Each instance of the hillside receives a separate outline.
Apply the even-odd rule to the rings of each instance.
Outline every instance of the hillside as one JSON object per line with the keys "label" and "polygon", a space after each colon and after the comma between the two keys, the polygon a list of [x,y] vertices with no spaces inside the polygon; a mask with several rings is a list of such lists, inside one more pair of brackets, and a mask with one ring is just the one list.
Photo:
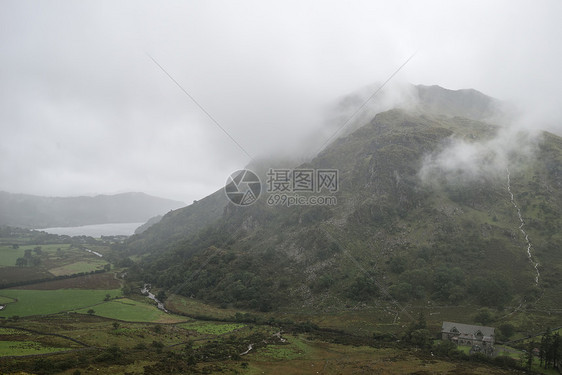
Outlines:
{"label": "hillside", "polygon": [[0,225],[27,228],[39,228],[89,225],[92,224],[138,222],[143,222],[155,216],[186,205],[181,202],[155,197],[142,193],[125,193],[113,195],[100,195],[93,197],[46,197],[22,194],[13,194],[5,192],[0,192]]}
{"label": "hillside", "polygon": [[[388,303],[398,309],[402,304],[425,305],[430,301],[440,304],[488,306],[500,310],[526,302],[529,308],[556,308],[560,298],[562,267],[561,237],[562,219],[562,138],[546,132],[538,139],[526,139],[524,135],[515,136],[517,142],[502,150],[506,129],[480,120],[489,116],[484,110],[493,106],[494,100],[472,90],[452,93],[433,87],[418,107],[408,111],[396,109],[380,113],[348,136],[337,140],[301,169],[338,169],[339,189],[335,206],[268,206],[266,196],[247,208],[234,206],[216,193],[195,205],[170,213],[158,224],[130,240],[127,252],[152,251],[134,270],[133,277],[182,295],[191,296],[216,304],[262,310],[299,308],[329,310]],[[448,114],[442,111],[451,101],[460,106],[467,96],[478,100]],[[451,164],[460,151],[472,148],[478,151],[463,163]],[[186,222],[192,223],[189,230],[181,229]],[[518,208],[524,223],[521,232]],[[214,208],[208,212],[202,205]]]}

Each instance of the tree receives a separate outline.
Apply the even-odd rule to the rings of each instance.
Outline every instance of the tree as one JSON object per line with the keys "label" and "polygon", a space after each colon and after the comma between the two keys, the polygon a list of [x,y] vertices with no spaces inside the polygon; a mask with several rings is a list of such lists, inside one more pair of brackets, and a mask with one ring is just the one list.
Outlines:
{"label": "tree", "polygon": [[[464,285],[464,275],[462,270],[458,267],[452,268],[452,269],[442,265],[435,272],[433,280],[433,287],[436,300],[437,299],[444,300],[448,300],[453,292],[458,294],[458,289],[454,289],[455,286],[459,286]],[[454,298],[459,298],[456,294]]]}
{"label": "tree", "polygon": [[562,344],[560,339],[560,335],[557,331],[552,338],[552,343],[550,349],[551,354],[552,358],[552,367],[557,368],[557,367],[560,363],[560,362],[562,355]]}
{"label": "tree", "polygon": [[409,327],[404,337],[406,341],[415,346],[422,348],[427,348],[431,347],[432,342],[432,338],[431,334],[427,328],[427,323],[424,314],[420,312],[416,321],[412,322]]}
{"label": "tree", "polygon": [[26,258],[22,257],[18,258],[17,258],[16,262],[16,266],[21,267],[27,266],[28,262]]}
{"label": "tree", "polygon": [[532,366],[533,360],[533,351],[535,347],[535,342],[533,341],[531,341],[528,346],[525,360],[527,368],[528,368],[530,371]]}
{"label": "tree", "polygon": [[40,265],[41,263],[41,259],[38,257],[32,257],[30,260],[31,265],[36,267]]}
{"label": "tree", "polygon": [[407,259],[403,257],[399,256],[394,256],[396,257],[391,258],[389,262],[390,270],[394,273],[399,274],[405,271],[406,269],[407,263]]}
{"label": "tree", "polygon": [[495,319],[494,318],[490,310],[486,308],[483,308],[479,310],[479,312],[475,315],[474,319],[475,321],[485,325],[493,321]]}
{"label": "tree", "polygon": [[511,324],[509,323],[505,323],[503,324],[502,324],[498,327],[500,331],[503,336],[503,338],[507,340],[508,339],[513,335],[515,331],[515,327]]}
{"label": "tree", "polygon": [[116,360],[122,357],[123,353],[121,349],[116,345],[115,344],[106,349],[106,352],[109,358],[113,360]]}
{"label": "tree", "polygon": [[151,345],[155,348],[157,353],[161,353],[163,348],[164,348],[164,344],[160,341],[158,341],[154,340]]}
{"label": "tree", "polygon": [[378,288],[375,283],[373,278],[366,276],[358,276],[354,281],[348,290],[348,295],[352,298],[356,300],[363,301],[372,299],[378,295]]}
{"label": "tree", "polygon": [[95,310],[91,309],[90,309],[86,312],[90,315],[93,315],[95,312]]}
{"label": "tree", "polygon": [[412,295],[413,290],[412,285],[406,282],[401,282],[401,283],[390,286],[388,290],[391,296],[396,299],[400,301],[406,301],[410,299]]}
{"label": "tree", "polygon": [[159,301],[163,302],[167,297],[167,296],[164,290],[161,290],[157,293],[156,297]]}
{"label": "tree", "polygon": [[12,247],[14,249],[18,249],[19,247],[19,245],[17,244],[13,244]]}
{"label": "tree", "polygon": [[116,330],[120,327],[120,323],[118,322],[113,322],[112,325],[115,330]]}
{"label": "tree", "polygon": [[419,329],[410,333],[408,342],[409,341],[412,345],[414,345],[420,348],[427,348],[431,347],[432,340],[431,333],[426,329]]}
{"label": "tree", "polygon": [[469,289],[472,293],[476,295],[480,304],[484,306],[501,306],[509,302],[512,298],[512,285],[506,280],[495,276],[489,278],[477,277],[472,280]]}
{"label": "tree", "polygon": [[427,322],[424,314],[420,311],[418,315],[417,320],[413,323],[412,327],[411,325],[412,330],[419,329],[426,329],[427,327]]}
{"label": "tree", "polygon": [[122,291],[125,296],[129,296],[130,295],[133,293],[133,289],[132,288],[129,284],[125,284],[122,288]]}
{"label": "tree", "polygon": [[546,331],[541,340],[539,356],[541,366],[544,362],[544,368],[547,369],[552,362],[553,359],[552,356],[552,349],[553,337],[551,331],[549,327],[547,327]]}

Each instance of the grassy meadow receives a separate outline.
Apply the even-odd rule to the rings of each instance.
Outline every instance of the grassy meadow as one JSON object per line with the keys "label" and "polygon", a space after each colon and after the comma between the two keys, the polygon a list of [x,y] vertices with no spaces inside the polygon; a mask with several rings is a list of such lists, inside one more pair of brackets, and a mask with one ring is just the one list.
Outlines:
{"label": "grassy meadow", "polygon": [[63,311],[71,311],[82,308],[94,306],[104,302],[104,300],[108,294],[112,297],[119,297],[122,293],[120,289],[106,290],[61,289],[59,290],[25,290],[5,289],[0,291],[3,296],[9,298],[16,299],[18,302],[9,303],[6,308],[0,311],[0,317],[8,317],[17,316],[22,317],[26,316],[54,314]]}
{"label": "grassy meadow", "polygon": [[[120,299],[104,302],[92,307],[95,315],[117,320],[135,322],[173,323],[187,320],[186,318],[179,316],[168,314],[160,310],[154,305],[145,302],[141,302],[126,298],[120,298]],[[76,310],[76,312],[84,314],[91,308],[86,308]]]}
{"label": "grassy meadow", "polygon": [[[88,273],[94,271],[103,269],[108,263],[106,260],[88,252],[81,248],[67,244],[50,244],[48,245],[21,245],[16,248],[10,245],[0,245],[0,283],[5,284],[12,282],[19,282],[27,280],[35,280],[44,279],[56,276],[71,275],[81,273]],[[26,251],[31,251],[28,265],[24,266],[17,266],[16,261],[20,258],[25,258]],[[32,260],[36,263],[30,264]]]}

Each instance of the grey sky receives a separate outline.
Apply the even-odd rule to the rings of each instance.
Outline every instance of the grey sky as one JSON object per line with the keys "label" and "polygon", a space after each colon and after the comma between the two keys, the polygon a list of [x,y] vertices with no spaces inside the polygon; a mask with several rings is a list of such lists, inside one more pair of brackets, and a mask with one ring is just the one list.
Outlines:
{"label": "grey sky", "polygon": [[386,78],[416,50],[416,57],[397,75],[395,81],[439,85],[452,89],[474,88],[494,97],[525,103],[526,126],[547,128],[560,132],[562,68],[562,3],[558,1],[274,1],[0,1],[0,190],[46,195],[72,195],[137,191],[192,202],[221,187],[230,173],[245,166],[250,160],[171,82],[145,54],[150,54],[191,94],[254,156],[294,151],[320,130],[325,105],[347,93]]}

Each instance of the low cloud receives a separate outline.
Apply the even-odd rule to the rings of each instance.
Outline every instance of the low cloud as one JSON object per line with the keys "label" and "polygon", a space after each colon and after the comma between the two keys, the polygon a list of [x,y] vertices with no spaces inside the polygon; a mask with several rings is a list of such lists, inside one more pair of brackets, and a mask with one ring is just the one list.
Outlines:
{"label": "low cloud", "polygon": [[448,139],[443,149],[425,156],[419,175],[423,182],[430,185],[440,182],[456,184],[491,180],[505,176],[507,169],[516,170],[534,157],[541,138],[540,133],[526,127],[521,123],[512,123],[512,125],[500,127],[497,132],[492,138],[483,140],[471,140],[454,136]]}

